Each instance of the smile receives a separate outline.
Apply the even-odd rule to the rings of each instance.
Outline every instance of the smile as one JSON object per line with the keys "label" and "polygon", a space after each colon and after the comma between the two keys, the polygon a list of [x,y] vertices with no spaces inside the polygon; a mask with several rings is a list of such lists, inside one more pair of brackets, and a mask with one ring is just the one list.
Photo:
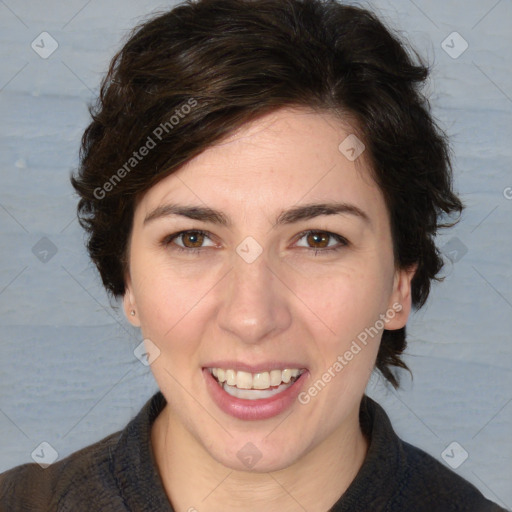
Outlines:
{"label": "smile", "polygon": [[253,373],[242,371],[237,371],[232,369],[212,368],[207,369],[213,376],[223,390],[233,397],[250,400],[258,400],[268,398],[278,394],[289,388],[304,371],[300,369],[276,369],[268,371]]}
{"label": "smile", "polygon": [[202,368],[207,390],[214,403],[225,413],[233,417],[243,420],[264,420],[278,415],[293,406],[309,372],[305,369],[297,368],[276,368],[266,371],[251,372],[243,370],[237,370],[227,367],[210,366]]}

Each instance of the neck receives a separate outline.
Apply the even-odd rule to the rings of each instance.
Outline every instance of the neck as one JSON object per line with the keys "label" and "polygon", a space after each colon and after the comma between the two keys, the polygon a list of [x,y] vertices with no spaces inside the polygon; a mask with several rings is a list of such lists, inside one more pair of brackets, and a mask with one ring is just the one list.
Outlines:
{"label": "neck", "polygon": [[318,445],[291,465],[281,470],[263,473],[239,471],[233,470],[216,461],[173,416],[167,405],[154,422],[151,434],[153,449],[158,469],[166,492],[175,512],[212,512],[220,510],[231,512],[242,510],[249,512],[282,512],[301,510],[312,512],[325,512],[330,509],[350,485],[363,463],[368,449],[368,442],[359,427],[359,411],[354,411],[345,424],[331,434]]}

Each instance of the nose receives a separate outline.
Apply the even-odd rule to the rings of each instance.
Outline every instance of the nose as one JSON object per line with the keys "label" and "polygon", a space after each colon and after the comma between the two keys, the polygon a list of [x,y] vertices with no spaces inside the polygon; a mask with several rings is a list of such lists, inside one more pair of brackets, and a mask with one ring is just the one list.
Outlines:
{"label": "nose", "polygon": [[254,261],[249,263],[237,255],[234,259],[234,267],[227,277],[227,281],[223,290],[221,305],[218,315],[218,322],[221,329],[236,337],[244,343],[253,344],[261,342],[266,339],[277,336],[281,332],[286,330],[291,325],[291,313],[289,307],[286,288],[277,276],[277,272],[270,267],[264,252]]}

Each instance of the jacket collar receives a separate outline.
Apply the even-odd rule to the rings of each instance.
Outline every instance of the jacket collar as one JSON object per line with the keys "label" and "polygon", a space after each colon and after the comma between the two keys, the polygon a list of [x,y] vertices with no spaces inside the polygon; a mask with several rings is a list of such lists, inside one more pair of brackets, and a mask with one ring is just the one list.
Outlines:
{"label": "jacket collar", "polygon": [[[390,500],[405,479],[401,472],[404,455],[402,443],[393,430],[389,419],[383,408],[365,394],[361,402],[359,415],[362,431],[369,441],[367,456],[355,478],[346,491],[331,509],[331,512],[352,512],[360,510],[381,510]],[[166,404],[164,396],[159,391],[149,400],[138,414],[122,432],[118,442],[111,456],[111,469],[124,501],[129,509],[138,512],[173,512],[158,472],[151,445],[151,426]]]}

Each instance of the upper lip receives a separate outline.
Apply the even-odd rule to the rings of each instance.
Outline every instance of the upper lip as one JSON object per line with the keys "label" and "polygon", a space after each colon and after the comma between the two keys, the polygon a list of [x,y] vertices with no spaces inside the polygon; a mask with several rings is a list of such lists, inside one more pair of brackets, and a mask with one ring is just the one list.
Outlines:
{"label": "upper lip", "polygon": [[253,373],[267,372],[272,370],[295,369],[306,370],[306,366],[298,362],[282,361],[276,361],[276,360],[254,364],[250,364],[237,361],[228,361],[224,360],[222,361],[215,361],[205,364],[202,368],[221,368],[226,370],[229,369],[237,371],[243,371]]}

